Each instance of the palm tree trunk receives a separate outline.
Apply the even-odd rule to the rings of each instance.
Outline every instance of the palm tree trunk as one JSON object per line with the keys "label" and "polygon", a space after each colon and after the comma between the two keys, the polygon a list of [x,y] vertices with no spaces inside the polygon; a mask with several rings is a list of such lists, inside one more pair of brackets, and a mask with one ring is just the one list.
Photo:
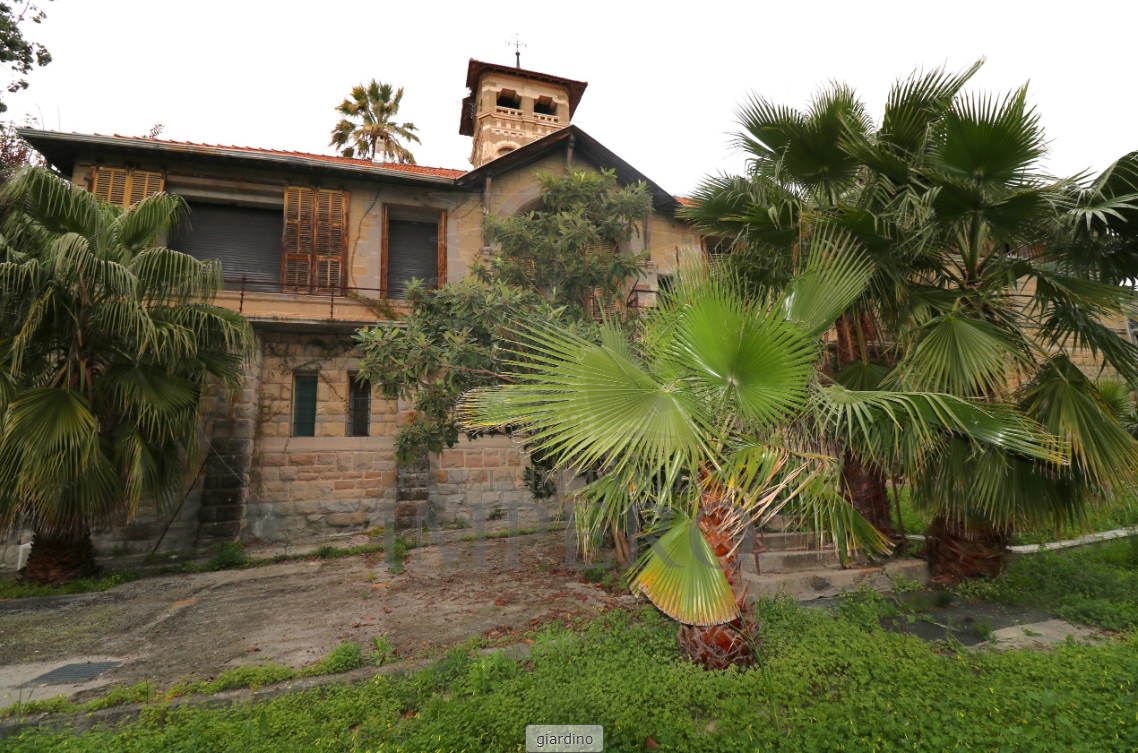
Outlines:
{"label": "palm tree trunk", "polygon": [[732,622],[707,626],[681,624],[677,636],[680,646],[690,660],[706,669],[723,669],[730,665],[749,666],[755,662],[755,651],[760,643],[757,637],[761,623],[755,619],[746,597],[747,588],[742,582],[740,569],[737,562],[737,551],[728,523],[729,508],[716,501],[708,502],[706,496],[700,512],[700,526],[719,562],[735,595],[741,616]]}
{"label": "palm tree trunk", "polygon": [[842,473],[843,487],[854,508],[884,535],[892,540],[897,541],[899,537],[893,524],[892,515],[883,474],[873,466],[862,462],[856,455],[847,448],[844,454]]}
{"label": "palm tree trunk", "polygon": [[31,551],[25,567],[21,574],[24,579],[37,583],[51,585],[63,584],[76,579],[93,577],[99,574],[99,568],[95,561],[89,528],[84,526],[79,530],[62,533],[47,533],[37,530],[34,535]]}
{"label": "palm tree trunk", "polygon": [[1007,545],[1010,539],[1010,531],[996,529],[980,524],[969,525],[962,521],[942,514],[934,519],[926,533],[926,554],[932,574],[939,580],[952,582],[982,576],[995,577],[1002,572],[1006,564]]}
{"label": "palm tree trunk", "polygon": [[[887,496],[884,473],[872,464],[865,463],[847,448],[844,454],[842,472],[843,489],[854,508],[884,535],[894,541],[898,540]],[[837,332],[837,361],[839,369],[853,361],[869,359],[868,341],[874,337],[874,325],[867,314],[863,313],[855,317],[846,312],[835,324]]]}

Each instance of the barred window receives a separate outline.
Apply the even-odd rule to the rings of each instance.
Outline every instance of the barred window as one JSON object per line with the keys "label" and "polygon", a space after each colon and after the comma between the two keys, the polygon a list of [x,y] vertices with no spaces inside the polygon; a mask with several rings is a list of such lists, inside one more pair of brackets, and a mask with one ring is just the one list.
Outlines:
{"label": "barred window", "polygon": [[372,389],[370,383],[365,379],[356,374],[349,374],[348,420],[348,436],[359,437],[370,436],[370,422]]}

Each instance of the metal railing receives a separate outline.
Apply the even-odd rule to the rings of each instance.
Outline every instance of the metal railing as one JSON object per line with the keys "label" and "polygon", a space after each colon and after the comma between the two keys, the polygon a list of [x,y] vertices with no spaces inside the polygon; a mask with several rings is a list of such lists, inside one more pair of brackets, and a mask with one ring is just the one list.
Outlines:
{"label": "metal railing", "polygon": [[[244,275],[238,279],[223,279],[225,290],[239,292],[238,312],[242,314],[246,292],[263,292],[279,294],[296,294],[320,298],[328,297],[329,303],[329,319],[335,319],[335,307],[337,298],[364,299],[368,302],[380,302],[403,301],[405,289],[396,290],[376,287],[356,286],[345,286],[323,287],[316,285],[310,280],[308,286],[287,286],[278,281],[252,280]],[[379,295],[365,295],[371,293]]]}

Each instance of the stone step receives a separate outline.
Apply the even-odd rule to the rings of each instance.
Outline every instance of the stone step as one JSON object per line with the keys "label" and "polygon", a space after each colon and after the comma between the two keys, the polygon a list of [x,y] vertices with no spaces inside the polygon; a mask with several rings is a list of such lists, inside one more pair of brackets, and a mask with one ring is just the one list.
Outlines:
{"label": "stone step", "polygon": [[792,526],[789,517],[781,514],[776,514],[763,524],[764,528],[769,532],[784,532]]}
{"label": "stone step", "polygon": [[[836,568],[841,566],[841,561],[835,549],[824,549],[820,550],[790,550],[762,552],[759,556],[760,574],[777,573],[787,573],[827,568]],[[755,569],[754,555],[740,555],[740,560],[744,570],[753,573]]]}
{"label": "stone step", "polygon": [[[813,532],[792,532],[780,531],[778,532],[766,532],[760,535],[758,543],[759,547],[765,546],[766,551],[774,551],[819,549],[818,538]],[[754,546],[754,541],[749,535],[743,543],[748,547]]]}
{"label": "stone step", "polygon": [[818,569],[787,573],[770,573],[758,575],[745,569],[742,575],[750,597],[773,597],[785,594],[796,600],[806,600],[833,596],[855,590],[863,583],[868,583],[873,590],[883,591],[892,589],[894,580],[900,577],[926,585],[932,581],[926,561],[913,559],[897,559],[881,565],[858,565],[845,569]]}

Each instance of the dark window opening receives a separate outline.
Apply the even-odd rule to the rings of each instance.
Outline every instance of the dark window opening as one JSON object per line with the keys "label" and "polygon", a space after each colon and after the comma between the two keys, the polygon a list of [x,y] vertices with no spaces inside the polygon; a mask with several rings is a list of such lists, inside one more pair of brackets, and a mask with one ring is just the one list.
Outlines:
{"label": "dark window opening", "polygon": [[439,227],[437,222],[422,222],[391,219],[388,224],[388,263],[386,288],[388,297],[400,299],[405,297],[407,283],[413,278],[421,280],[428,289],[438,288],[439,266]]}
{"label": "dark window opening", "polygon": [[706,251],[708,261],[713,264],[720,262],[730,253],[735,249],[736,241],[732,238],[716,236],[706,236],[704,240]]}
{"label": "dark window opening", "polygon": [[170,239],[169,248],[186,253],[199,260],[219,260],[228,289],[239,289],[244,277],[247,289],[272,291],[279,290],[281,261],[281,240],[283,229],[283,215],[280,209],[262,209],[196,202],[189,202],[190,214],[178,233]]}
{"label": "dark window opening", "polygon": [[658,300],[670,295],[674,288],[675,282],[673,276],[669,274],[658,273],[657,274],[657,298]]}
{"label": "dark window opening", "polygon": [[315,421],[316,417],[318,374],[295,374],[294,379],[293,406],[293,436],[302,437],[310,437],[315,436]]}
{"label": "dark window opening", "polygon": [[520,98],[514,90],[502,89],[497,96],[497,106],[500,107],[521,110],[521,105]]}
{"label": "dark window opening", "polygon": [[365,437],[370,435],[370,422],[372,390],[370,383],[365,379],[355,374],[349,374],[348,416],[348,436],[359,437]]}
{"label": "dark window opening", "polygon": [[552,98],[553,97],[544,96],[535,100],[534,105],[534,110],[535,114],[540,114],[552,116],[556,116],[556,106]]}

